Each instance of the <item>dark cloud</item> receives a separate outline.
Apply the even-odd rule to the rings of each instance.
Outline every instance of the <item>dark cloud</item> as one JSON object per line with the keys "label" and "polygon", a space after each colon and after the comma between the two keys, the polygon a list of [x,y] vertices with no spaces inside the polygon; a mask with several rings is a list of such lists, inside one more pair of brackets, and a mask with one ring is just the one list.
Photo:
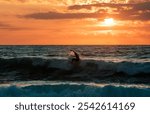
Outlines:
{"label": "dark cloud", "polygon": [[8,29],[13,27],[11,25],[0,22],[0,29]]}
{"label": "dark cloud", "polygon": [[10,27],[10,25],[9,24],[5,24],[1,22],[0,23],[0,28],[3,27]]}
{"label": "dark cloud", "polygon": [[28,28],[26,28],[16,27],[9,24],[4,23],[0,22],[0,29],[7,30],[15,31],[16,30],[23,30]]}
{"label": "dark cloud", "polygon": [[100,13],[66,13],[52,12],[47,12],[43,13],[37,13],[29,14],[24,16],[20,16],[26,18],[41,19],[75,19],[90,18],[100,18],[105,16],[103,15],[100,16]]}
{"label": "dark cloud", "polygon": [[150,2],[150,0],[149,1],[145,1],[143,0],[143,2],[134,2],[132,1],[131,3],[131,1],[127,3],[110,3],[112,2],[108,3],[101,3],[89,4],[75,5],[69,6],[69,8],[73,9],[71,8],[76,9],[76,7],[79,8],[85,8],[94,6],[97,7],[103,6],[108,7],[106,6],[111,7],[125,6],[135,6],[133,5],[137,6],[136,5],[140,6],[138,5],[143,6],[148,6],[148,5]]}
{"label": "dark cloud", "polygon": [[126,8],[124,7],[129,8],[133,8],[130,10],[150,10],[150,2],[144,2],[145,3],[130,4],[132,3],[128,4],[119,4],[105,3],[92,4],[86,5],[77,5],[69,6],[68,9],[71,10],[76,10],[85,9],[90,10],[93,8],[91,7],[103,8],[101,7],[105,8],[103,7],[115,8],[119,9],[122,8]]}
{"label": "dark cloud", "polygon": [[132,6],[134,10],[150,10],[150,2],[146,2],[142,3],[134,4]]}
{"label": "dark cloud", "polygon": [[91,10],[93,6],[94,7],[100,7],[98,8],[102,7],[106,7],[115,8],[119,8],[124,6],[128,6],[128,7],[133,5],[131,4],[119,4],[105,3],[97,3],[99,4],[95,4],[81,5],[77,5],[69,6],[68,9],[71,10],[77,10],[84,9]]}
{"label": "dark cloud", "polygon": [[[71,10],[78,10],[85,9],[90,10],[94,7],[96,7],[98,10],[99,8],[98,12],[102,12],[106,13],[107,11],[104,12],[104,8],[115,8],[115,12],[114,13],[118,14],[116,15],[112,15],[113,16],[119,18],[117,19],[122,19],[137,20],[150,20],[150,2],[143,2],[141,3],[136,3],[132,4],[134,3],[130,4],[132,3],[124,4],[120,4],[104,3],[93,4],[87,5],[79,5],[69,6],[68,9]],[[108,15],[111,15],[111,14],[108,13]]]}
{"label": "dark cloud", "polygon": [[[34,13],[25,15],[20,17],[28,18],[39,19],[58,19],[78,19],[91,18],[102,19],[106,17],[115,17],[116,19],[125,20],[141,20],[145,21],[150,20],[150,2],[143,2],[145,3],[128,4],[120,4],[102,3],[98,4],[84,5],[78,5],[70,6],[69,5],[68,10],[78,10],[87,9],[87,13],[68,13],[52,12]],[[92,7],[96,7],[98,10],[93,13],[89,13]],[[108,8],[113,8],[111,9],[115,11],[112,13],[107,12],[107,7]],[[106,9],[104,9],[105,7]],[[89,9],[89,12],[88,11]]]}

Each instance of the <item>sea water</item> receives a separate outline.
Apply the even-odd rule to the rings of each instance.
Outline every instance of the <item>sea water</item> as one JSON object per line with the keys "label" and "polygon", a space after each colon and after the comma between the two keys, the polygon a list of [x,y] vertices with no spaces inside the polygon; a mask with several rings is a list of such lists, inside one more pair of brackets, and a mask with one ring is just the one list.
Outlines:
{"label": "sea water", "polygon": [[[94,96],[129,96],[150,96],[150,46],[0,46],[0,96]],[[69,61],[68,56],[69,50],[75,50],[79,54],[81,59],[80,63],[76,66]]]}

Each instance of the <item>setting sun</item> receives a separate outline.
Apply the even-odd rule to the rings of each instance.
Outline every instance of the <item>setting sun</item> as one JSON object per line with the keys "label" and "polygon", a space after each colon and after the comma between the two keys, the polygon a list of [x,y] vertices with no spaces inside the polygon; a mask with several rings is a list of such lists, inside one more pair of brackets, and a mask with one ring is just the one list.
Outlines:
{"label": "setting sun", "polygon": [[114,26],[116,24],[113,18],[107,18],[103,20],[105,21],[101,24],[104,26]]}
{"label": "setting sun", "polygon": [[150,16],[150,10],[148,6],[150,6],[150,0],[0,0],[0,45],[85,45],[146,45],[150,45]]}

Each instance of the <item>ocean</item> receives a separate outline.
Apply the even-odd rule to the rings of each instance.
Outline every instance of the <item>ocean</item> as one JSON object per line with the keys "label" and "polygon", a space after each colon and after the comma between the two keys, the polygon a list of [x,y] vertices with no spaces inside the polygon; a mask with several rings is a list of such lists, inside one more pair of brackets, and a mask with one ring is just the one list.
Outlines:
{"label": "ocean", "polygon": [[[0,96],[3,97],[150,97],[150,46],[90,46],[85,46],[0,46]],[[77,66],[70,62],[70,58],[68,56],[69,50],[75,50],[79,54],[81,59]]]}

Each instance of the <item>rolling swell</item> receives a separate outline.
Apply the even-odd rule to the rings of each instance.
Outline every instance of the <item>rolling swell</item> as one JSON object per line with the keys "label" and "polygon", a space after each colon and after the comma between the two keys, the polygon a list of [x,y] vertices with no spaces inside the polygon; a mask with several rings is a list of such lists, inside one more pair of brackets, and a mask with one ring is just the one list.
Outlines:
{"label": "rolling swell", "polygon": [[2,96],[9,97],[39,97],[37,96],[44,97],[81,97],[150,97],[150,89],[148,88],[143,88],[127,87],[121,86],[117,87],[112,85],[108,85],[103,87],[99,87],[86,85],[73,85],[65,84],[62,84],[58,85],[33,85],[22,87],[14,86],[4,87],[0,87],[0,97],[4,97]]}
{"label": "rolling swell", "polygon": [[80,64],[80,65],[71,65],[67,59],[50,59],[25,57],[23,58],[18,58],[6,59],[0,58],[0,79],[2,82],[5,81],[12,81],[17,80],[21,81],[36,80],[56,80],[73,81],[77,81],[98,82],[104,82],[104,83],[108,82],[127,83],[148,84],[149,84],[150,80],[150,62],[141,63],[125,62],[117,62],[119,63],[102,61],[92,60],[82,60]]}

